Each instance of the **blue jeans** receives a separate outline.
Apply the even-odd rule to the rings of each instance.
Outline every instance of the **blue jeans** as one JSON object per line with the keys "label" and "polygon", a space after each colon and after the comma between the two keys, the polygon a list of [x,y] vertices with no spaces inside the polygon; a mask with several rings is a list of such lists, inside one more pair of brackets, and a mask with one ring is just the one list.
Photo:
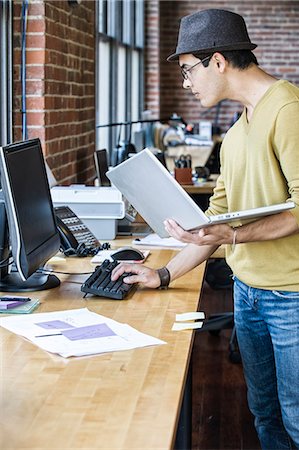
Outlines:
{"label": "blue jeans", "polygon": [[234,284],[235,322],[238,342],[242,358],[248,393],[248,399],[249,407],[255,418],[255,425],[263,450],[279,450],[299,448],[299,292],[273,291],[253,288],[248,286],[234,276]]}

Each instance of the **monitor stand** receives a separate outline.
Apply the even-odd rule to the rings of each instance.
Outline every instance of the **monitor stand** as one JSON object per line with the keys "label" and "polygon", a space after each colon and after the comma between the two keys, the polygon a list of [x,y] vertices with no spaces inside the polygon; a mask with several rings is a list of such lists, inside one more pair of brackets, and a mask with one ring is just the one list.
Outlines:
{"label": "monitor stand", "polygon": [[0,291],[5,292],[25,292],[45,290],[54,288],[59,286],[60,281],[55,275],[49,274],[45,274],[35,273],[32,275],[25,281],[22,280],[18,272],[12,272],[5,277],[0,280]]}

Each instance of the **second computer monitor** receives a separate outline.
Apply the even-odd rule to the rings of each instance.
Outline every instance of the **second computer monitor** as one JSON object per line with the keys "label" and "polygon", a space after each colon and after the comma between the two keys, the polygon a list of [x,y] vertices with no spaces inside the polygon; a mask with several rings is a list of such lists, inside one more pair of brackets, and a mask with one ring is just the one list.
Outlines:
{"label": "second computer monitor", "polygon": [[96,150],[94,154],[96,171],[100,187],[101,186],[110,186],[111,184],[109,179],[107,178],[106,173],[108,170],[108,159],[107,150],[105,149],[99,149],[101,150]]}

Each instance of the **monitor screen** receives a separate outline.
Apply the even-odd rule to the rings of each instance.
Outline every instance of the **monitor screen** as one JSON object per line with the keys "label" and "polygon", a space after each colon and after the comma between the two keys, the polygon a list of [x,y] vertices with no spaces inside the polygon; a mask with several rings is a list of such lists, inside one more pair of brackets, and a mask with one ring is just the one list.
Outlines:
{"label": "monitor screen", "polygon": [[[45,164],[39,139],[35,139],[13,144],[0,148],[0,158],[1,180],[8,225],[10,246],[13,258],[17,271],[17,276],[13,271],[5,278],[1,280],[0,290],[5,290],[5,283],[17,285],[8,287],[7,290],[31,290],[46,289],[52,287],[52,282],[60,284],[56,277],[34,273],[59,250],[60,245],[49,187]],[[46,286],[42,287],[46,278]]]}
{"label": "monitor screen", "polygon": [[110,186],[111,184],[109,179],[107,178],[106,173],[108,170],[108,160],[107,151],[106,149],[102,149],[100,150],[96,150],[94,154],[96,171],[99,183],[99,186]]}

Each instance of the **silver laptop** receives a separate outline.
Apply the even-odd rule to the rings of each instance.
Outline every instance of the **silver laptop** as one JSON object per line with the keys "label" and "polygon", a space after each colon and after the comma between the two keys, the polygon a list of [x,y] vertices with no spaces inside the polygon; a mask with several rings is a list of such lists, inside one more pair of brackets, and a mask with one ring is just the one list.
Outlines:
{"label": "silver laptop", "polygon": [[107,176],[111,181],[122,193],[157,234],[162,238],[169,236],[164,227],[163,220],[171,218],[175,220],[180,226],[186,230],[198,229],[207,226],[220,223],[226,223],[238,220],[247,219],[252,219],[267,215],[278,213],[292,208],[296,205],[292,202],[233,212],[207,217],[204,213],[167,170],[150,151],[146,149],[135,155],[107,172]]}

